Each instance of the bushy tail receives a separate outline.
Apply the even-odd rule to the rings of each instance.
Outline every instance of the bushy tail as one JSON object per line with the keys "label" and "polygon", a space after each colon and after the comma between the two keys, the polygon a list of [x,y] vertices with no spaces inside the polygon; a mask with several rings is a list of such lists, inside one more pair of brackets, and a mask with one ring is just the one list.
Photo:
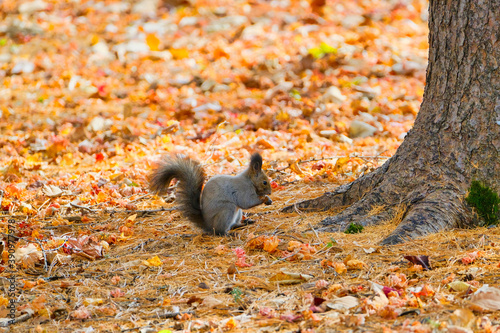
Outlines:
{"label": "bushy tail", "polygon": [[184,216],[201,228],[204,228],[204,222],[201,209],[200,198],[205,178],[204,170],[198,162],[189,158],[183,158],[180,156],[170,156],[163,159],[155,170],[154,169],[149,178],[149,187],[150,191],[156,194],[161,195],[165,194],[173,178],[179,180],[179,183],[176,194],[176,200],[180,205],[180,209]]}

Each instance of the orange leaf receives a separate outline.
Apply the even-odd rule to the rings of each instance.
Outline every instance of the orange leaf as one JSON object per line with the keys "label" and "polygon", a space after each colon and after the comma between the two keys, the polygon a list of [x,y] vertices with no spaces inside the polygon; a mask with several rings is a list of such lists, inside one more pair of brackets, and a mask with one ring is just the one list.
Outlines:
{"label": "orange leaf", "polygon": [[270,253],[274,252],[277,248],[279,244],[280,240],[277,236],[272,236],[264,240],[263,249],[265,251]]}
{"label": "orange leaf", "polygon": [[97,202],[103,202],[107,201],[108,197],[105,193],[101,191],[101,193],[100,191],[97,197]]}

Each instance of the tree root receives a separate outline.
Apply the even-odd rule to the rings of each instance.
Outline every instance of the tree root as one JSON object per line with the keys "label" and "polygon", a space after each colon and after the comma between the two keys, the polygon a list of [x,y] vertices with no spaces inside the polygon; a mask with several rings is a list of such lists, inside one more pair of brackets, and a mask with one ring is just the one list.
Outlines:
{"label": "tree root", "polygon": [[389,162],[386,163],[374,171],[348,184],[340,186],[333,192],[327,192],[320,197],[288,206],[282,209],[282,212],[289,213],[300,211],[326,211],[335,208],[352,205],[355,202],[359,200],[368,192],[378,184],[389,167]]}
{"label": "tree root", "polygon": [[448,190],[439,190],[429,194],[422,200],[412,205],[407,212],[403,220],[391,234],[380,243],[384,245],[396,244],[431,233],[437,232],[455,227],[463,227],[471,224],[471,212],[464,204],[457,192]]}
{"label": "tree root", "polygon": [[308,211],[325,211],[336,208],[348,207],[335,216],[330,216],[321,221],[322,226],[317,230],[336,232],[345,231],[351,223],[359,224],[365,226],[387,223],[397,225],[396,229],[380,243],[383,245],[396,244],[431,233],[456,227],[461,227],[473,225],[473,215],[471,211],[463,201],[463,191],[455,184],[423,177],[417,180],[409,178],[403,179],[399,178],[398,184],[393,183],[395,167],[388,171],[390,162],[386,162],[383,166],[372,173],[362,177],[349,184],[341,186],[332,192],[328,192],[318,198],[301,202],[283,209],[283,213],[303,210]]}

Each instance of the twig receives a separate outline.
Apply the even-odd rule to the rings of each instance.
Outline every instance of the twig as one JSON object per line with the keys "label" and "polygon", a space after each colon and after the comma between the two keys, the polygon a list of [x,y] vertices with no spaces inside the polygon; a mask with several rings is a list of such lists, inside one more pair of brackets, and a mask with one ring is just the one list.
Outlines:
{"label": "twig", "polygon": [[22,239],[26,240],[25,238],[17,236],[14,235],[1,232],[0,233],[0,234],[4,235],[8,237],[13,237],[18,239]]}
{"label": "twig", "polygon": [[294,239],[302,243],[305,243],[305,241],[297,237],[292,235],[288,235],[283,233],[282,234],[278,233],[274,235],[277,235],[275,236],[281,237],[288,238],[286,237]]}
{"label": "twig", "polygon": [[44,205],[52,199],[50,198],[49,198],[37,209],[38,213]]}
{"label": "twig", "polygon": [[302,213],[298,208],[296,204],[294,203],[293,207],[295,211],[298,215],[302,215]]}
{"label": "twig", "polygon": [[279,262],[284,261],[287,259],[292,257],[296,255],[300,252],[300,248],[298,248],[295,252],[287,256],[274,261],[267,265],[261,268],[266,268],[271,266]]}
{"label": "twig", "polygon": [[186,311],[184,312],[167,312],[153,316],[147,317],[150,318],[159,318],[163,319],[174,318],[180,315],[187,314],[193,314],[196,312],[192,311]]}
{"label": "twig", "polygon": [[75,207],[81,209],[86,210],[90,212],[96,212],[96,210],[91,209],[91,208],[75,204],[72,202],[69,204],[73,207]]}
{"label": "twig", "polygon": [[0,212],[0,217],[5,217],[15,219],[24,219],[28,217],[27,215],[14,215],[7,212]]}
{"label": "twig", "polygon": [[41,229],[54,229],[66,227],[75,227],[91,225],[97,224],[97,222],[93,222],[89,223],[85,223],[69,224],[62,225],[50,226],[46,226]]}
{"label": "twig", "polygon": [[153,327],[149,325],[147,326],[143,326],[132,328],[124,329],[120,331],[122,332],[127,332],[135,330],[140,330],[148,328],[153,328]]}
{"label": "twig", "polygon": [[146,245],[154,241],[153,239],[149,239],[145,241],[144,241],[137,245],[132,248],[132,249],[134,252],[140,249],[143,249],[144,245]]}
{"label": "twig", "polygon": [[148,193],[148,194],[143,195],[129,202],[130,203],[134,203],[142,199],[151,195],[151,194]]}
{"label": "twig", "polygon": [[[144,319],[165,319],[174,318],[180,315],[187,314],[193,314],[196,312],[192,311],[186,311],[184,312],[167,312],[160,314],[152,316],[147,317]],[[136,330],[140,330],[144,328],[152,328],[152,326],[143,326],[139,327],[131,328],[121,330],[120,332],[128,332]]]}
{"label": "twig", "polygon": [[33,317],[34,311],[28,308],[24,310],[24,311],[28,312],[14,319],[6,318],[4,318],[0,319],[0,327],[7,327],[14,324],[26,321]]}
{"label": "twig", "polygon": [[45,249],[43,247],[40,241],[36,239],[33,240],[40,246],[40,247],[42,251],[44,259],[44,270],[46,273],[48,269],[47,260]]}
{"label": "twig", "polygon": [[178,210],[178,207],[166,208],[163,207],[159,209],[143,210],[122,210],[124,211],[116,210],[106,210],[105,212],[110,214],[113,215],[119,213],[124,213],[131,214],[129,213],[146,214],[159,212],[170,211]]}
{"label": "twig", "polygon": [[321,243],[322,243],[321,239],[319,238],[318,234],[311,224],[312,223],[308,223],[309,226],[312,230],[316,236],[316,237],[320,244]]}

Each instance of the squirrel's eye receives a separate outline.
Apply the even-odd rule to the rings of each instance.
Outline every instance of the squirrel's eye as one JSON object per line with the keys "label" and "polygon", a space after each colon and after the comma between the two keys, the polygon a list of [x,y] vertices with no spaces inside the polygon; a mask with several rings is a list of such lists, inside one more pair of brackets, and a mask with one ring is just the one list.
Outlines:
{"label": "squirrel's eye", "polygon": [[268,184],[267,181],[263,181],[263,185],[267,185]]}

